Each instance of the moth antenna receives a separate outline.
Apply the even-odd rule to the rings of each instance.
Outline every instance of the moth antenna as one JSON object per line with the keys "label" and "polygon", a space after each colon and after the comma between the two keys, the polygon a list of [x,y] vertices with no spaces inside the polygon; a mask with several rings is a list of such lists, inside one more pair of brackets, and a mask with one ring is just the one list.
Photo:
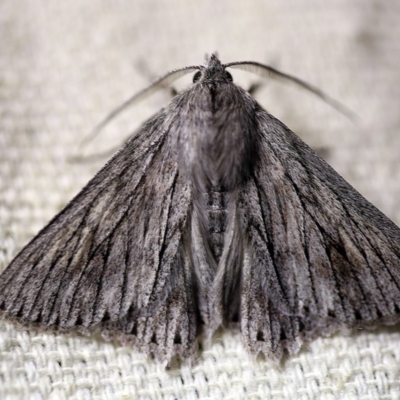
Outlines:
{"label": "moth antenna", "polygon": [[273,67],[256,62],[246,61],[242,62],[233,62],[222,65],[226,68],[236,68],[251,72],[266,78],[272,77],[276,79],[280,79],[291,82],[315,95],[355,123],[359,118],[354,112],[337,100],[328,95],[316,87],[294,76],[281,72]]}
{"label": "moth antenna", "polygon": [[111,120],[123,111],[134,104],[149,96],[161,88],[169,85],[176,80],[190,72],[198,70],[202,67],[198,66],[189,66],[183,68],[177,69],[170,72],[159,78],[150,85],[129,98],[120,105],[110,112],[82,141],[80,145],[81,146],[92,140]]}
{"label": "moth antenna", "polygon": [[106,151],[88,155],[84,156],[78,155],[74,155],[68,158],[68,162],[75,163],[80,163],[82,164],[95,161],[100,160],[107,158],[109,158],[120,149],[121,145],[113,147],[113,148]]}

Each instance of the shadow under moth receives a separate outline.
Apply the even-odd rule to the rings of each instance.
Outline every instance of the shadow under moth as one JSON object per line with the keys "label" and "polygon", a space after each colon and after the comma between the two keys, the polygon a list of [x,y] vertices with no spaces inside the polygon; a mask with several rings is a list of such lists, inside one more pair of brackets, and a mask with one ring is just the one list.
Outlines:
{"label": "shadow under moth", "polygon": [[237,62],[223,65],[213,54],[203,66],[191,66],[171,72],[130,100],[124,105],[189,72],[195,71],[192,85],[175,96],[169,105],[144,124],[87,185],[16,257],[0,276],[0,309],[3,317],[47,327],[100,331],[107,339],[117,339],[161,360],[168,361],[175,356],[186,358],[194,353],[199,334],[211,334],[220,326],[239,330],[245,347],[253,354],[263,353],[266,357],[280,359],[284,352],[295,353],[304,341],[345,328],[371,328],[381,324],[394,324],[400,320],[400,229],[365,199],[312,150],[282,123],[263,109],[248,92],[234,84],[227,67],[270,73],[289,79],[323,97],[322,92],[299,80],[257,63]]}

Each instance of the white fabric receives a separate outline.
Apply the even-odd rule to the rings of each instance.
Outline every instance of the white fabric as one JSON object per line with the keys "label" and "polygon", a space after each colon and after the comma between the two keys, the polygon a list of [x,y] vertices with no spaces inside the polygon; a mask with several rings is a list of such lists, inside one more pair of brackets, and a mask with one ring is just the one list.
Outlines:
{"label": "white fabric", "polygon": [[[267,63],[316,85],[355,111],[361,119],[355,124],[311,95],[279,82],[267,82],[256,95],[261,103],[313,147],[325,149],[327,160],[364,195],[396,222],[400,224],[400,167],[398,153],[400,142],[400,2],[360,0],[216,1],[94,0],[88,1],[2,0],[0,8],[0,270],[6,267],[16,253],[92,176],[105,160],[77,163],[70,161],[80,140],[114,107],[158,76],[174,68],[203,62],[205,53],[217,50],[223,62],[253,60]],[[400,329],[395,327],[318,339],[304,346],[301,352],[277,365],[269,361],[249,359],[242,347],[239,336],[224,332],[216,336],[191,366],[184,363],[168,370],[128,347],[94,338],[17,329],[11,322],[0,321],[0,399],[68,399],[198,399],[391,399],[400,398]],[[112,148],[169,99],[165,93],[149,99],[124,114],[83,150],[92,153]],[[234,71],[234,77],[245,87],[259,78]]]}

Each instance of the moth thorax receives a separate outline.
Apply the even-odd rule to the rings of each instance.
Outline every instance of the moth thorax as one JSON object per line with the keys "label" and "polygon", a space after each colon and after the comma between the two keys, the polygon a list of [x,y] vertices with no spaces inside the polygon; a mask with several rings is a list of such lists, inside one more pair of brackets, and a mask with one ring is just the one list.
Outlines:
{"label": "moth thorax", "polygon": [[189,178],[192,185],[202,192],[208,191],[210,187],[217,188],[217,192],[221,190],[230,192],[235,189],[248,179],[251,170],[254,162],[254,157],[249,156],[253,152],[249,152],[242,143],[238,144],[236,138],[239,134],[237,131],[226,131],[222,129],[217,132],[209,129],[204,135],[199,135],[196,145],[192,147],[191,154],[185,156],[185,170]]}

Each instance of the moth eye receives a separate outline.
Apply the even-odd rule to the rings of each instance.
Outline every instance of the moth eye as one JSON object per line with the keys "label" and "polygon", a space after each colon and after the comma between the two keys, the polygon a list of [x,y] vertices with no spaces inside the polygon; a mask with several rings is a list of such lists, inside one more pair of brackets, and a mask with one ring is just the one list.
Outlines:
{"label": "moth eye", "polygon": [[233,80],[232,75],[227,71],[225,71],[225,76],[228,80],[232,82]]}
{"label": "moth eye", "polygon": [[201,77],[202,73],[201,75],[201,71],[197,71],[193,77],[193,83],[197,82]]}

